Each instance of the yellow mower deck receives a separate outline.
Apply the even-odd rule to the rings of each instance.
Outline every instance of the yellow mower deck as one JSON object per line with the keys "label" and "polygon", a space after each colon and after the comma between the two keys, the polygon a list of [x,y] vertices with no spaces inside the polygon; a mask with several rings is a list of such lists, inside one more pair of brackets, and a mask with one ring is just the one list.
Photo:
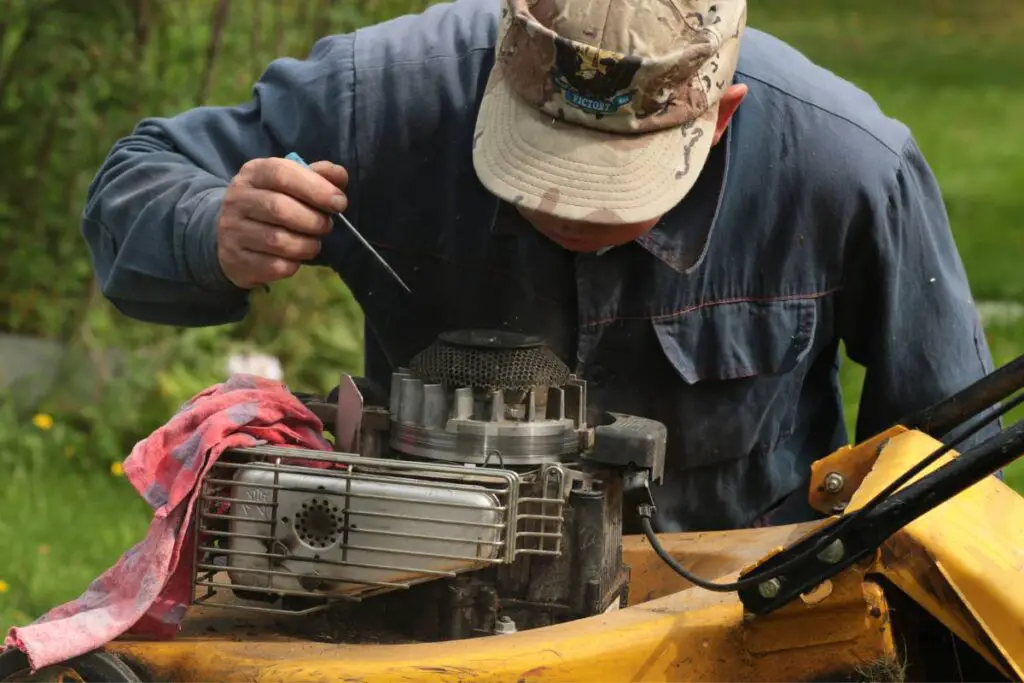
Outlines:
{"label": "yellow mower deck", "polygon": [[[991,477],[927,513],[890,538],[873,558],[834,577],[801,599],[766,617],[746,618],[737,594],[711,592],[688,585],[656,556],[643,537],[626,537],[623,551],[632,570],[630,606],[608,614],[531,631],[452,642],[403,644],[338,644],[282,635],[271,617],[240,616],[214,608],[195,608],[182,635],[170,642],[119,641],[107,646],[155,680],[200,681],[533,681],[835,680],[857,674],[879,681],[881,675],[897,677],[907,633],[899,633],[889,605],[890,584],[953,632],[1007,678],[1021,679],[1024,669],[1024,499]],[[920,432],[895,429],[859,447],[841,450],[816,465],[810,500],[821,507],[835,505],[835,495],[824,493],[823,477],[836,471],[846,476],[848,509],[855,509],[940,444]],[[822,525],[813,523],[764,529],[661,535],[664,548],[695,573],[724,582]]]}

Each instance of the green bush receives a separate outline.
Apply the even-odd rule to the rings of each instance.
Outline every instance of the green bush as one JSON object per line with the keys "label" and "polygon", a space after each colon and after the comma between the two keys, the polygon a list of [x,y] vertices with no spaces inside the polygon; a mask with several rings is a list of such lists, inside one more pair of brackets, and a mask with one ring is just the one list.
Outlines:
{"label": "green bush", "polygon": [[[286,3],[173,2],[157,0],[87,4],[72,0],[7,1],[0,24],[0,214],[0,281],[18,285],[0,290],[0,332],[62,341],[68,347],[54,388],[40,405],[13,405],[10,395],[0,398],[0,441],[10,446],[0,458],[34,458],[44,444],[105,465],[125,457],[134,443],[164,422],[190,395],[224,378],[229,353],[258,350],[280,358],[289,385],[306,391],[328,391],[342,371],[358,372],[361,366],[362,314],[346,288],[332,272],[311,269],[253,298],[252,314],[240,323],[204,329],[187,329],[141,324],[123,318],[96,291],[88,252],[79,228],[86,188],[113,142],[147,116],[168,116],[198,104],[229,105],[248,100],[253,83],[272,59],[283,56],[304,57],[319,37],[425,8],[424,0]],[[46,437],[23,427],[36,411],[52,416],[56,425]]]}

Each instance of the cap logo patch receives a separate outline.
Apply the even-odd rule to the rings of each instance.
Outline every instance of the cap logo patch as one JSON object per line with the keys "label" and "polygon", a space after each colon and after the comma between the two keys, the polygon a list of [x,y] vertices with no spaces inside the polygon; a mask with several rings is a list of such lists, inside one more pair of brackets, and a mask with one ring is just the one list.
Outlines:
{"label": "cap logo patch", "polygon": [[641,64],[641,59],[610,51],[579,45],[559,37],[555,39],[555,61],[552,73],[552,80],[569,105],[599,117],[614,113],[633,99],[634,91],[629,88]]}

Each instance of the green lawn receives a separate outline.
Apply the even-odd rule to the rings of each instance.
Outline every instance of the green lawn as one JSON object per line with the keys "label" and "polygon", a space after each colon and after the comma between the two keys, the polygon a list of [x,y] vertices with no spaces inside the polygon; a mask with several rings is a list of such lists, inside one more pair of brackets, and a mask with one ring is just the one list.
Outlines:
{"label": "green lawn", "polygon": [[[930,0],[906,0],[902,2],[774,0],[751,8],[751,24],[786,39],[823,65],[869,90],[886,111],[912,126],[945,191],[954,230],[978,300],[1024,303],[1024,279],[1021,275],[1024,235],[1019,223],[1024,214],[1024,196],[1016,196],[1024,181],[1024,91],[1019,86],[1019,74],[1024,73],[1024,55],[1017,39],[1024,26],[1024,5],[989,0],[972,4]],[[124,479],[102,472],[69,471],[56,455],[57,465],[36,464],[11,471],[0,489],[0,626],[31,620],[52,604],[77,596],[91,580],[144,534],[148,519],[146,509]],[[1024,319],[990,320],[986,328],[998,365],[1024,352]],[[847,404],[853,423],[861,370],[848,364],[844,370]],[[1009,480],[1024,490],[1024,465],[1010,468]]]}
{"label": "green lawn", "polygon": [[8,590],[0,596],[0,628],[30,621],[53,605],[77,597],[96,576],[114,563],[124,551],[144,536],[149,520],[148,508],[123,477],[113,477],[107,472],[89,472],[65,467],[59,470],[32,465],[13,472],[0,491],[0,542],[4,550],[0,565],[0,578],[8,584]]}

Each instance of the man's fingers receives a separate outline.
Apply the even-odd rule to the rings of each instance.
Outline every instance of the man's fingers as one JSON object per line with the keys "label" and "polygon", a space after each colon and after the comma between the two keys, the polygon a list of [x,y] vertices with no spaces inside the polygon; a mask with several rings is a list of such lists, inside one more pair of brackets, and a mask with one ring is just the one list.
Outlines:
{"label": "man's fingers", "polygon": [[283,193],[256,189],[250,189],[243,194],[241,214],[246,218],[261,223],[280,226],[296,232],[319,236],[329,233],[332,227],[331,219],[327,214],[316,210],[296,199]]}
{"label": "man's fingers", "polygon": [[317,256],[321,248],[321,240],[305,235],[291,231],[286,228],[258,223],[254,221],[248,221],[240,227],[237,239],[238,245],[243,249],[273,257],[277,257],[292,261],[307,261]]}
{"label": "man's fingers", "polygon": [[349,181],[349,177],[346,168],[328,161],[319,161],[310,164],[310,167],[320,175],[336,186],[342,189],[346,188]]}
{"label": "man's fingers", "polygon": [[260,284],[273,282],[291,277],[300,269],[301,263],[297,261],[248,250],[243,250],[237,253],[236,257],[240,271],[244,272],[248,288]]}
{"label": "man's fingers", "polygon": [[218,258],[226,276],[239,287],[247,288],[291,277],[299,270],[301,264],[317,256],[321,247],[319,238],[329,233],[334,225],[329,215],[347,209],[347,199],[343,191],[348,182],[346,169],[329,162],[319,161],[308,167],[285,158],[262,158],[246,162],[229,187],[218,223]]}
{"label": "man's fingers", "polygon": [[343,211],[347,206],[347,200],[341,189],[330,180],[311,168],[306,168],[296,162],[282,158],[265,158],[247,162],[243,167],[241,173],[252,187],[285,194],[309,205],[326,212]]}

